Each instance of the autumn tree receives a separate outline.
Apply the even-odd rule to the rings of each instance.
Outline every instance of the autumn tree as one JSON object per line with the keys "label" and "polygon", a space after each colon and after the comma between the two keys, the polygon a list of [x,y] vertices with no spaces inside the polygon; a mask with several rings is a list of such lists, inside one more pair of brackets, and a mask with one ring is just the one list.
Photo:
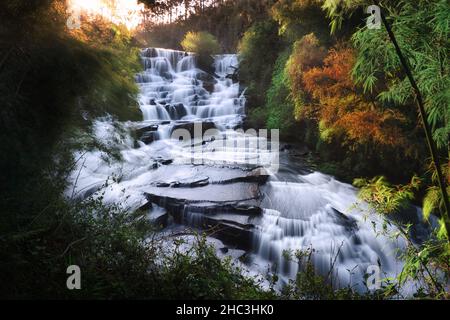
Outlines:
{"label": "autumn tree", "polygon": [[401,131],[402,124],[405,120],[401,113],[393,109],[385,108],[366,98],[353,82],[350,74],[355,62],[355,54],[352,49],[343,47],[331,50],[323,62],[324,67],[314,67],[304,73],[302,78],[306,91],[319,102],[318,116],[320,120],[322,131],[334,134],[343,134],[345,143],[367,144],[406,148],[407,142],[405,136]]}

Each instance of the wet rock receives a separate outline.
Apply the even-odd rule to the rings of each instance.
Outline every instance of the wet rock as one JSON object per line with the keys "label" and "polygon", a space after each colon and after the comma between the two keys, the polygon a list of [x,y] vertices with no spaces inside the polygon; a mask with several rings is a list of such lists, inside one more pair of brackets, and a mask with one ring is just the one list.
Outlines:
{"label": "wet rock", "polygon": [[214,91],[214,89],[217,82],[216,80],[211,80],[213,81],[204,81],[203,84],[203,88],[209,93],[215,92]]}
{"label": "wet rock", "polygon": [[351,217],[348,216],[333,208],[331,208],[333,214],[333,218],[336,223],[344,227],[349,232],[353,232],[357,230],[358,228],[356,220]]}
{"label": "wet rock", "polygon": [[155,182],[154,185],[158,187],[170,187],[171,185],[171,183],[158,181],[159,182]]}
{"label": "wet rock", "polygon": [[209,184],[209,177],[205,176],[199,176],[197,177],[189,178],[174,182],[171,186],[172,187],[185,188],[191,188],[205,186]]}
{"label": "wet rock", "polygon": [[148,132],[155,132],[157,131],[159,126],[157,125],[150,125],[142,128],[140,128],[136,130],[136,134],[139,136],[141,136]]}
{"label": "wet rock", "polygon": [[[250,183],[254,185],[256,190],[259,184],[260,185],[265,183],[269,176],[268,172],[262,167],[253,168],[248,170],[240,167],[234,168],[227,166],[208,166],[186,165],[173,165],[169,166],[162,166],[158,168],[158,171],[154,173],[154,178],[157,182],[153,185],[160,187],[169,187],[176,182],[180,183],[183,185],[178,184],[178,188],[191,185],[197,187],[206,185],[206,178],[209,185],[224,185],[222,186],[216,186],[214,191],[223,192],[233,186],[225,186],[231,184],[235,184],[238,188],[242,187],[240,183]],[[211,200],[211,196],[207,199]]]}
{"label": "wet rock", "polygon": [[232,246],[238,249],[245,250],[247,251],[252,250],[252,242],[253,234],[252,230],[254,226],[247,228],[231,223],[223,221],[217,221],[208,217],[207,217],[205,221],[210,228],[214,228],[214,232],[213,236],[218,239],[224,242],[224,244]]}
{"label": "wet rock", "polygon": [[169,159],[160,157],[157,157],[156,159],[155,157],[155,161],[160,164],[165,166],[169,165],[173,163],[173,159]]}
{"label": "wet rock", "polygon": [[215,185],[210,185],[198,187],[194,190],[187,188],[161,188],[155,187],[149,188],[145,194],[148,200],[162,207],[175,214],[180,214],[188,210],[206,214],[215,214],[220,213],[235,214],[251,216],[260,215],[261,211],[259,204],[260,193],[257,185],[248,183],[237,183],[229,186]]}
{"label": "wet rock", "polygon": [[222,184],[226,184],[240,182],[255,182],[259,184],[264,184],[267,180],[269,178],[269,174],[264,168],[260,167],[249,171],[247,171],[241,176],[237,176],[237,177],[226,180],[220,181],[217,183]]}
{"label": "wet rock", "polygon": [[[202,138],[200,137],[195,137],[196,134],[201,134],[202,136],[206,133],[205,132],[211,129],[217,129],[214,123],[215,122],[207,122],[209,121],[200,122],[196,121],[198,122],[179,122],[174,125],[172,129],[171,134],[176,130],[179,129],[183,129],[188,131],[192,139],[193,138]],[[196,128],[197,130],[199,132],[196,132]]]}
{"label": "wet rock", "polygon": [[211,82],[215,83],[215,81],[216,81],[214,77],[211,73],[203,72],[199,72],[196,76],[197,80],[199,80],[203,82],[203,83],[207,82]]}
{"label": "wet rock", "polygon": [[143,143],[148,144],[150,144],[157,140],[158,140],[159,135],[158,132],[152,131],[150,132],[146,132],[142,135],[140,139]]}
{"label": "wet rock", "polygon": [[183,188],[192,188],[205,186],[209,184],[209,177],[203,176],[197,176],[199,177],[195,177],[183,179],[176,181],[171,182],[159,181],[154,184],[156,186],[161,188],[162,187]]}
{"label": "wet rock", "polygon": [[230,68],[234,69],[233,72],[234,73],[227,74],[226,77],[227,79],[231,79],[233,82],[234,83],[238,83],[239,81],[239,77],[238,68],[233,66],[230,66]]}
{"label": "wet rock", "polygon": [[[173,218],[176,223],[206,230],[213,230],[213,237],[219,239],[228,245],[245,250],[250,250],[252,245],[252,240],[254,225],[252,222],[253,218],[260,216],[262,211],[256,204],[256,200],[242,200],[222,202],[218,201],[214,202],[208,201],[199,201],[195,199],[186,199],[169,197],[161,194],[146,193],[147,199],[152,202],[166,209]],[[165,190],[164,194],[170,194],[169,190],[177,190],[170,188],[160,188]]]}
{"label": "wet rock", "polygon": [[154,225],[158,227],[162,227],[163,228],[167,226],[169,221],[169,215],[167,211],[163,208],[154,206],[150,201],[139,209],[143,211],[147,212],[147,219]]}
{"label": "wet rock", "polygon": [[143,50],[142,56],[145,57],[149,58],[154,57],[158,56],[157,55],[156,50],[153,48],[147,48]]}
{"label": "wet rock", "polygon": [[187,115],[187,112],[185,106],[181,103],[177,103],[179,104],[169,105],[165,105],[165,108],[169,114],[172,120],[173,119],[178,120],[182,118]]}
{"label": "wet rock", "polygon": [[288,144],[286,144],[282,146],[280,150],[280,151],[284,152],[282,151],[287,151],[292,149],[292,145]]}
{"label": "wet rock", "polygon": [[156,140],[157,140],[157,134],[153,132],[150,132],[143,134],[140,138],[141,141],[146,144],[150,144]]}
{"label": "wet rock", "polygon": [[220,247],[220,251],[224,254],[228,253],[229,251],[230,250],[226,247],[222,247],[221,249]]}

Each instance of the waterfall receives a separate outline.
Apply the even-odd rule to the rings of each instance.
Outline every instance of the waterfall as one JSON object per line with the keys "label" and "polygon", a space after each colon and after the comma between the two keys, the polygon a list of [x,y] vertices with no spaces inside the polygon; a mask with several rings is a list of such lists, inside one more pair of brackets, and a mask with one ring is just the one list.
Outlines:
{"label": "waterfall", "polygon": [[144,50],[142,54],[143,63],[145,70],[135,78],[141,87],[140,105],[144,116],[144,120],[177,120],[210,119],[226,125],[240,123],[244,114],[245,98],[240,94],[239,85],[230,78],[238,64],[237,56],[230,54],[216,56],[214,62],[215,74],[211,75],[197,68],[194,54],[172,50],[151,48]]}
{"label": "waterfall", "polygon": [[[109,118],[96,120],[93,131],[99,140],[111,145],[120,152],[121,159],[105,161],[102,150],[76,153],[75,157],[80,159],[71,177],[73,185],[68,193],[83,197],[99,195],[104,202],[118,203],[128,210],[135,210],[145,204],[150,193],[153,204],[153,216],[162,217],[165,209],[180,213],[178,222],[198,228],[205,223],[228,227],[232,237],[238,235],[239,242],[228,247],[245,247],[248,259],[247,268],[262,274],[269,268],[280,275],[282,284],[294,279],[299,267],[297,262],[285,259],[284,251],[314,249],[311,259],[318,273],[326,275],[332,266],[334,283],[343,286],[350,285],[359,290],[364,291],[364,280],[368,266],[380,266],[382,277],[394,277],[401,271],[402,263],[395,255],[405,244],[377,234],[383,224],[380,218],[363,203],[355,206],[358,201],[356,189],[319,172],[308,172],[290,168],[291,163],[283,164],[279,172],[267,171],[267,182],[254,173],[265,165],[250,165],[249,160],[270,160],[279,151],[262,147],[267,139],[240,132],[237,128],[241,127],[245,114],[245,97],[235,77],[238,60],[236,55],[228,54],[214,56],[214,75],[197,68],[195,55],[175,50],[150,48],[142,51],[141,55],[144,71],[135,76],[140,89],[139,102],[144,121],[118,123]],[[199,122],[220,132],[214,136],[195,140],[173,139],[170,134],[179,127],[190,129],[190,125]],[[130,132],[140,132],[134,145]],[[192,155],[192,147],[200,149],[200,154]],[[230,234],[222,234],[225,240],[230,241]],[[226,149],[225,144],[233,145]]]}
{"label": "waterfall", "polygon": [[311,259],[317,273],[326,276],[333,265],[332,275],[335,284],[347,285],[351,284],[355,289],[364,290],[364,281],[368,266],[379,266],[382,272],[383,277],[394,277],[401,269],[402,264],[396,259],[397,249],[405,246],[403,242],[396,243],[384,236],[375,234],[382,231],[382,220],[357,198],[357,190],[351,186],[337,181],[332,177],[317,172],[305,175],[299,175],[296,182],[271,181],[265,187],[263,205],[266,209],[255,233],[255,249],[259,257],[265,261],[269,261],[279,268],[279,272],[286,280],[294,278],[299,269],[299,263],[286,260],[283,253],[288,250],[295,254],[297,250],[303,251],[313,248],[314,252]]}

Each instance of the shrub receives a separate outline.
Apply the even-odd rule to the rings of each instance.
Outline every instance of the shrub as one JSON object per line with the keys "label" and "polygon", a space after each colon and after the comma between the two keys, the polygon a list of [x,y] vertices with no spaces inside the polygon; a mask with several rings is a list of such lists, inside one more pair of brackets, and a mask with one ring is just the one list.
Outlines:
{"label": "shrub", "polygon": [[[249,119],[253,119],[252,114],[252,110],[257,108],[262,110],[265,103],[265,94],[270,86],[274,64],[278,57],[282,42],[278,35],[278,29],[277,25],[274,21],[269,19],[269,20],[258,22],[252,25],[244,34],[239,44],[238,50],[240,62],[239,69],[239,77],[241,82],[247,89],[246,93],[247,99],[247,106],[250,111]],[[261,124],[261,120],[264,124],[261,126],[265,126],[266,118],[255,121],[257,124]],[[264,112],[257,112],[258,118]]]}
{"label": "shrub", "polygon": [[197,53],[198,62],[199,66],[203,69],[212,73],[213,71],[211,67],[213,60],[212,55],[220,53],[220,46],[216,38],[211,34],[207,32],[203,31],[201,32],[188,32],[181,43],[181,45],[185,51]]}
{"label": "shrub", "polygon": [[220,49],[219,43],[215,37],[211,34],[207,32],[201,31],[203,32],[188,32],[185,36],[181,44],[184,50],[187,51],[196,53],[200,55],[211,55],[219,53]]}
{"label": "shrub", "polygon": [[281,53],[276,62],[273,73],[271,85],[267,92],[266,101],[267,101],[266,106],[268,114],[267,125],[267,129],[280,129],[280,136],[284,139],[289,139],[296,136],[294,129],[295,122],[293,118],[293,111],[294,107],[289,94],[289,83],[285,66],[290,54],[290,50],[287,50]]}
{"label": "shrub", "polygon": [[303,76],[310,68],[321,66],[326,55],[326,49],[322,46],[320,46],[318,39],[313,33],[311,33],[296,41],[293,46],[293,51],[287,63],[287,72],[289,79],[290,91],[295,104],[294,114],[297,120],[311,118],[315,118],[311,108],[307,106],[310,100],[304,88]]}
{"label": "shrub", "polygon": [[328,24],[324,11],[321,8],[321,1],[315,0],[280,0],[275,2],[270,12],[274,20],[278,21],[280,34],[287,38],[291,43],[305,35],[314,32],[319,36],[321,42],[330,43],[330,38]]}

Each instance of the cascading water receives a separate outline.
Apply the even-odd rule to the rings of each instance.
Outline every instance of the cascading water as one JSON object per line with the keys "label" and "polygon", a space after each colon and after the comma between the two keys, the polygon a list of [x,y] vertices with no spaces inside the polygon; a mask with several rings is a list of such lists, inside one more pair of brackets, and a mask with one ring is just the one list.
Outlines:
{"label": "cascading water", "polygon": [[235,125],[241,121],[244,113],[245,97],[239,94],[239,84],[226,77],[238,66],[237,55],[221,55],[215,57],[215,68],[216,72],[214,76],[210,75],[196,67],[194,54],[177,51],[151,48],[144,51],[143,56],[145,71],[136,78],[141,87],[141,108],[144,115],[144,120],[169,120],[194,119],[199,118],[204,119],[226,117],[222,119],[215,119],[215,121],[226,126]]}
{"label": "cascading water", "polygon": [[[140,89],[139,101],[144,120],[137,123],[116,123],[109,119],[101,119],[95,122],[94,130],[98,139],[114,145],[121,155],[121,160],[105,161],[102,151],[79,152],[76,157],[81,159],[72,176],[73,187],[67,194],[83,197],[102,194],[104,201],[118,203],[130,210],[135,210],[150,200],[153,208],[149,216],[159,218],[168,211],[175,216],[178,223],[199,227],[213,224],[229,231],[218,234],[230,250],[243,247],[247,252],[248,268],[261,273],[269,266],[281,275],[282,283],[295,278],[299,263],[284,259],[284,250],[304,250],[311,247],[315,250],[311,258],[318,272],[327,274],[333,264],[333,277],[342,285],[352,285],[362,290],[367,267],[371,265],[381,266],[382,276],[396,276],[403,266],[395,257],[396,249],[403,247],[403,243],[396,243],[382,236],[377,236],[372,221],[380,228],[382,222],[362,203],[355,207],[357,189],[318,172],[308,173],[304,171],[287,169],[288,165],[282,163],[279,172],[272,171],[264,163],[270,162],[274,155],[278,156],[278,146],[275,150],[262,147],[265,138],[248,135],[237,130],[242,124],[245,114],[245,98],[233,76],[238,64],[237,55],[220,55],[215,57],[214,67],[215,73],[211,75],[197,68],[196,58],[193,54],[172,50],[151,48],[141,51],[145,70],[135,77]],[[189,141],[171,138],[172,131],[178,127],[190,129],[190,124],[199,122],[220,132],[215,137]],[[140,132],[137,143],[133,142],[130,131]],[[192,145],[202,151],[193,156]],[[263,161],[252,165],[247,164],[253,159]]]}
{"label": "cascading water", "polygon": [[394,243],[382,235],[376,235],[371,222],[363,220],[367,218],[376,222],[380,232],[382,222],[374,214],[370,214],[368,208],[362,203],[358,203],[356,191],[353,187],[339,182],[328,176],[317,172],[306,175],[299,175],[297,182],[270,181],[265,187],[263,205],[266,209],[255,234],[255,248],[259,257],[272,263],[279,268],[279,272],[286,280],[294,278],[299,268],[299,264],[284,258],[283,252],[287,250],[293,252],[300,250],[315,249],[311,260],[317,272],[326,276],[333,264],[333,280],[344,285],[351,284],[356,288],[364,289],[364,276],[369,266],[380,266],[384,276],[394,277],[401,269],[401,265],[396,259],[396,249],[403,245],[399,243]]}

